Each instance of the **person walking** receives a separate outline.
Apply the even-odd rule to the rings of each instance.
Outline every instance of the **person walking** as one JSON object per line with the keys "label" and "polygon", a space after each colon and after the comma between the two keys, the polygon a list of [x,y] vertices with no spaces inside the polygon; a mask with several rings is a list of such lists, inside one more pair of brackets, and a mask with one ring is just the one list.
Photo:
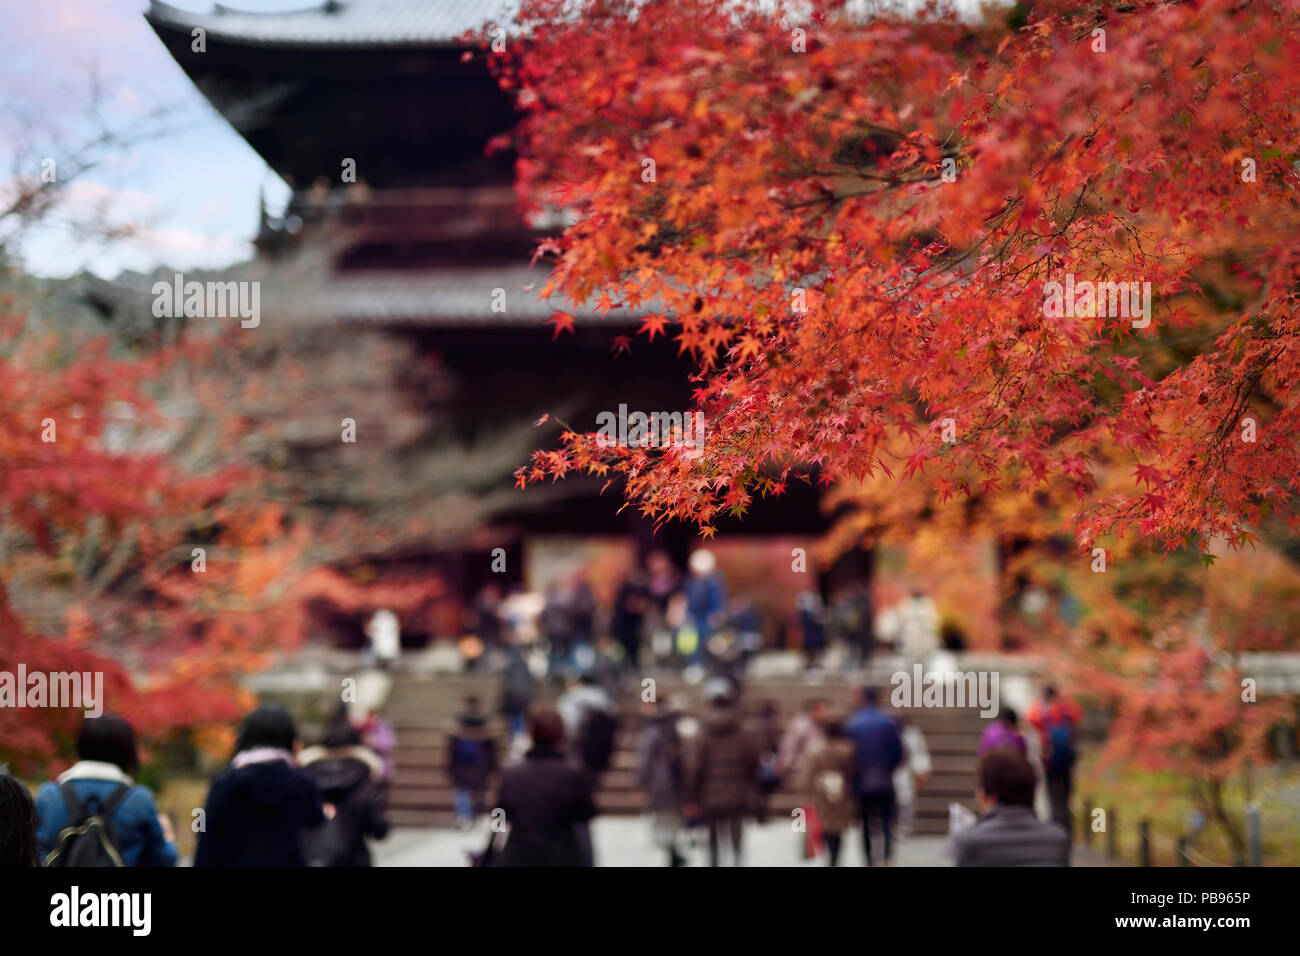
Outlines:
{"label": "person walking", "polygon": [[582,671],[590,670],[594,659],[594,648],[596,632],[596,616],[600,606],[585,574],[579,572],[569,583],[567,600],[572,628],[572,650],[570,664]]}
{"label": "person walking", "polygon": [[667,696],[661,690],[657,698],[643,703],[643,722],[637,751],[637,785],[644,795],[644,811],[650,819],[652,840],[667,856],[669,867],[684,866],[685,860],[678,848],[678,834],[681,822],[685,773],[682,744],[677,725],[680,715],[670,706]]}
{"label": "person walking", "polygon": [[824,737],[815,744],[806,761],[806,772],[803,783],[814,808],[827,854],[827,862],[832,868],[838,865],[844,832],[851,827],[855,814],[853,786],[857,771],[856,750],[853,742],[845,734],[844,721],[837,717],[827,717],[824,726]]}
{"label": "person walking", "polygon": [[895,771],[893,777],[896,811],[896,833],[900,836],[908,836],[914,831],[916,803],[917,796],[928,780],[933,767],[925,738],[921,730],[905,711],[900,711],[896,721],[903,746],[903,761]]}
{"label": "person walking", "polygon": [[757,788],[755,810],[756,822],[761,825],[766,823],[769,815],[769,802],[772,794],[779,788],[782,778],[779,768],[782,734],[779,709],[775,701],[770,699],[763,702],[754,724],[755,741],[758,753]]}
{"label": "person walking", "polygon": [[813,675],[817,670],[819,660],[827,645],[825,614],[825,607],[820,595],[817,591],[809,589],[799,593],[796,598],[796,609],[801,637],[805,672]]}
{"label": "person walking", "polygon": [[865,687],[859,693],[860,708],[851,718],[846,727],[846,734],[855,743],[858,773],[855,790],[859,800],[863,833],[864,856],[868,866],[874,865],[870,833],[874,821],[878,821],[881,828],[884,864],[891,865],[893,845],[892,827],[895,809],[894,773],[903,761],[903,747],[900,734],[893,721],[878,709],[878,693],[875,688]]}
{"label": "person walking", "polygon": [[494,582],[489,582],[477,593],[472,606],[472,614],[475,634],[480,638],[486,650],[493,651],[499,647],[502,639],[503,627],[501,607],[504,596],[500,585]]}
{"label": "person walking", "polygon": [[385,814],[381,786],[383,775],[383,760],[362,743],[360,731],[351,725],[345,704],[340,704],[320,744],[302,751],[298,763],[321,791],[324,820],[321,826],[304,832],[304,857],[308,866],[364,867],[372,865],[367,839],[381,839],[387,835],[389,827]]}
{"label": "person walking", "polygon": [[[675,595],[680,595],[680,574],[667,554],[661,550],[648,553],[645,562],[645,588],[648,601],[644,630],[650,639],[651,653],[656,662],[663,664],[671,660],[675,650],[674,635],[679,623],[670,617],[669,609]],[[684,608],[684,597],[678,602]]]}
{"label": "person walking", "polygon": [[824,740],[824,729],[829,719],[826,702],[820,698],[809,702],[806,708],[798,712],[791,720],[782,738],[778,752],[777,770],[780,776],[795,780],[803,779],[805,772],[804,762],[809,753]]}
{"label": "person walking", "polygon": [[481,711],[478,698],[472,695],[465,698],[448,741],[448,772],[453,784],[457,825],[470,829],[483,807],[483,797],[490,776],[497,767],[496,754],[486,715]]}
{"label": "person walking", "polygon": [[997,749],[1009,749],[1017,751],[1022,755],[1027,755],[1027,747],[1025,739],[1018,729],[1018,714],[1013,708],[1002,708],[991,724],[983,731],[977,750],[977,756],[982,756],[989,751]]}
{"label": "person walking", "polygon": [[583,848],[579,832],[597,813],[586,773],[565,760],[563,720],[554,708],[544,706],[533,709],[529,719],[529,732],[533,745],[521,762],[504,770],[496,804],[504,811],[511,832],[497,864],[509,867],[571,867],[591,865],[592,861]]}
{"label": "person walking", "polygon": [[616,640],[622,649],[622,667],[628,673],[637,674],[641,651],[641,642],[647,614],[652,609],[646,574],[635,567],[621,582],[614,598],[610,627]]}
{"label": "person walking", "polygon": [[861,583],[844,592],[833,604],[833,618],[835,629],[846,648],[845,668],[849,671],[862,669],[868,664],[874,649],[874,638],[873,627],[874,613],[869,587]]}
{"label": "person walking", "polygon": [[756,743],[745,729],[736,711],[734,693],[728,681],[709,681],[706,691],[710,712],[699,735],[689,788],[692,815],[699,814],[708,830],[710,865],[717,867],[720,861],[719,845],[724,834],[730,838],[733,865],[741,866],[744,818],[753,805],[759,761]]}
{"label": "person walking", "polygon": [[395,776],[396,733],[392,723],[382,716],[377,709],[371,707],[359,729],[362,737],[363,744],[377,755],[382,760],[383,770],[380,785],[385,798]]}
{"label": "person walking", "polygon": [[960,867],[1069,866],[1070,842],[1066,830],[1057,823],[1046,823],[1038,820],[1033,811],[1035,780],[1033,768],[1025,756],[1011,749],[1000,748],[988,752],[979,760],[976,798],[981,814],[975,823],[953,835],[950,844],[956,865]]}
{"label": "person walking", "polygon": [[584,673],[581,677],[571,680],[568,688],[555,705],[564,722],[566,738],[570,741],[573,757],[593,775],[593,786],[597,775],[607,770],[612,757],[617,729],[616,704],[609,692],[599,684],[592,673]]}
{"label": "person walking", "polygon": [[83,720],[77,739],[78,762],[53,781],[45,783],[37,792],[36,805],[40,822],[37,839],[45,866],[174,866],[177,861],[177,848],[169,819],[159,813],[151,790],[133,781],[139,765],[135,731],[125,719],[112,713]]}
{"label": "person walking", "polygon": [[692,553],[689,559],[689,574],[684,585],[684,590],[688,623],[694,634],[694,640],[686,654],[688,665],[697,674],[701,674],[703,663],[707,658],[709,640],[724,621],[727,607],[727,591],[725,581],[717,566],[716,558],[710,551],[701,549]]}
{"label": "person walking", "polygon": [[524,731],[525,715],[535,695],[536,685],[523,648],[517,640],[511,637],[505,646],[505,662],[501,677],[500,694],[500,708],[506,720],[511,744],[522,737]]}
{"label": "person walking", "polygon": [[750,661],[762,650],[765,642],[763,613],[752,597],[748,595],[737,595],[732,601],[730,611],[730,627],[736,637],[735,644],[733,672],[742,678],[748,669]]}
{"label": "person walking", "polygon": [[537,622],[546,645],[549,661],[547,676],[550,680],[562,683],[566,672],[571,667],[574,648],[574,612],[570,592],[558,582],[553,582],[546,588],[545,599]]}
{"label": "person walking", "polygon": [[[811,754],[823,744],[825,739],[825,729],[830,719],[825,700],[814,699],[792,717],[781,740],[778,750],[776,769],[779,778],[799,784],[807,779],[807,762]],[[817,810],[805,788],[800,795],[800,807],[804,812],[807,829],[802,851],[804,858],[809,858],[817,853],[819,828],[816,814]]]}
{"label": "person walking", "polygon": [[0,767],[0,869],[23,868],[35,868],[41,865],[38,840],[39,818],[35,803],[28,788],[9,773],[7,767]]}
{"label": "person walking", "polygon": [[395,613],[386,609],[380,609],[373,614],[366,625],[366,634],[370,641],[369,649],[377,666],[385,670],[391,669],[400,657],[401,644],[399,619]]}
{"label": "person walking", "polygon": [[1043,774],[1048,796],[1052,821],[1064,827],[1068,836],[1072,833],[1070,803],[1072,779],[1076,757],[1075,734],[1082,712],[1075,701],[1060,695],[1054,686],[1049,685],[1044,688],[1042,699],[1031,704],[1028,714],[1028,722],[1039,732]]}
{"label": "person walking", "polygon": [[296,766],[297,732],[293,719],[282,705],[267,703],[253,710],[241,723],[231,764],[214,778],[209,789],[194,862],[195,867],[238,866],[268,866],[291,867],[305,865],[302,843],[303,831],[321,826],[325,819],[321,794],[312,777]]}
{"label": "person walking", "polygon": [[893,607],[883,612],[877,630],[882,636],[896,645],[897,652],[912,661],[925,661],[940,645],[939,637],[941,621],[936,605],[923,588],[916,587]]}

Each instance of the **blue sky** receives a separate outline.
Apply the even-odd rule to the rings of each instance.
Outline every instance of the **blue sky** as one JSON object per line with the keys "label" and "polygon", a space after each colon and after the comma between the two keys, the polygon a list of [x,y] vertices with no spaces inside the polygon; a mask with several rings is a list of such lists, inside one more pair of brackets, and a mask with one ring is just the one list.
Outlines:
{"label": "blue sky", "polygon": [[[129,129],[152,109],[165,104],[170,107],[162,133],[111,156],[107,163],[67,186],[62,207],[26,233],[17,249],[26,268],[40,275],[65,276],[87,270],[108,278],[124,270],[215,268],[250,257],[257,224],[259,190],[264,190],[271,210],[282,209],[289,189],[204,100],[142,18],[149,0],[0,0],[0,209],[16,175],[39,176],[44,158],[63,155],[57,144],[84,141],[93,129],[85,117],[92,77],[97,75],[110,125]],[[316,5],[320,0],[226,0],[229,7],[261,11],[299,9]],[[108,240],[87,233],[83,223],[98,219],[136,226],[133,237]],[[168,0],[175,7],[210,11],[211,0]]]}
{"label": "blue sky", "polygon": [[[130,128],[158,104],[172,105],[160,135],[138,143],[67,188],[66,199],[51,220],[25,234],[20,250],[25,265],[35,273],[62,277],[86,269],[107,278],[126,268],[150,271],[160,265],[187,268],[215,267],[250,257],[257,223],[258,191],[264,187],[273,210],[288,198],[287,187],[202,98],[143,19],[148,0],[8,0],[0,4],[0,190],[11,185],[14,172],[39,176],[43,158],[62,155],[55,143],[82,141],[93,127],[85,117],[92,75],[98,75],[110,123]],[[139,235],[105,242],[88,236],[77,226],[95,210],[102,210],[109,221],[135,223]],[[232,0],[228,5],[251,10],[293,9],[311,5],[310,0]],[[197,10],[211,10],[210,0],[170,0],[173,6]]]}

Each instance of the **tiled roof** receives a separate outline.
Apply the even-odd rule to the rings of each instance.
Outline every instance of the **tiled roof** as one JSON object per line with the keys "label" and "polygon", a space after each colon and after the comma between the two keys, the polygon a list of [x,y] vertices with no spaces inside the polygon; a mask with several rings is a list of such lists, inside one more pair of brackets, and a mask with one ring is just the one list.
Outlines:
{"label": "tiled roof", "polygon": [[285,12],[246,12],[215,3],[211,13],[194,13],[153,0],[146,17],[156,27],[170,27],[188,32],[201,27],[210,37],[257,45],[314,46],[426,46],[447,44],[466,31],[478,29],[491,20],[508,29],[519,0],[334,0],[300,10]]}
{"label": "tiled roof", "polygon": [[[157,27],[170,27],[187,33],[200,26],[211,36],[249,45],[317,46],[328,47],[363,46],[413,47],[447,45],[464,33],[494,21],[509,30],[520,5],[519,0],[324,0],[304,9],[284,12],[250,12],[215,3],[211,13],[197,13],[177,8],[158,0],[152,0],[146,18]],[[845,12],[852,18],[866,20],[881,6],[880,0],[846,0]],[[975,8],[974,0],[956,0],[958,8]],[[761,11],[771,6],[762,0],[755,3]],[[905,9],[912,5],[906,0],[898,0],[897,5]],[[796,14],[792,22],[802,22]]]}

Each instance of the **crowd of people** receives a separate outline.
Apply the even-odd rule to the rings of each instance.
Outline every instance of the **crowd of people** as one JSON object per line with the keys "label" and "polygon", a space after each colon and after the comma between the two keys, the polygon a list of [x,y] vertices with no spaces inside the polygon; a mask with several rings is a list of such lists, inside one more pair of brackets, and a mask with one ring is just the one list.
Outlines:
{"label": "crowd of people", "polygon": [[691,682],[700,682],[712,674],[741,675],[754,655],[772,643],[801,648],[808,670],[817,670],[832,643],[843,646],[846,671],[863,667],[877,648],[896,650],[918,661],[941,647],[960,650],[965,639],[954,628],[943,629],[934,601],[919,587],[879,612],[873,605],[870,588],[862,582],[836,589],[827,602],[815,587],[799,591],[785,613],[770,606],[765,611],[750,594],[733,593],[712,551],[701,549],[692,552],[682,572],[663,551],[654,551],[618,582],[607,605],[600,602],[586,574],[579,570],[548,584],[539,594],[519,589],[507,594],[498,583],[489,583],[479,592],[466,616],[466,638],[461,642],[470,669],[479,668],[491,657],[519,647],[527,658],[536,655],[549,678],[559,684],[573,671],[606,670],[638,674],[645,666],[682,668]]}
{"label": "crowd of people", "polygon": [[[636,781],[653,842],[667,866],[685,865],[691,843],[705,844],[710,865],[742,863],[748,821],[764,819],[771,792],[783,787],[800,795],[792,819],[803,858],[822,856],[831,867],[842,862],[846,834],[857,826],[866,865],[893,863],[898,839],[912,830],[912,809],[931,772],[925,737],[913,723],[882,707],[875,687],[861,687],[850,710],[838,714],[823,700],[813,700],[781,728],[773,703],[742,713],[739,684],[717,676],[704,685],[704,706],[697,714],[676,706],[663,692],[643,700],[637,739]],[[211,780],[204,807],[195,811],[195,866],[369,866],[370,842],[387,834],[384,787],[391,774],[392,729],[374,712],[356,726],[341,705],[317,744],[302,750],[294,720],[281,705],[265,703],[244,717],[230,762]],[[509,826],[505,840],[493,825],[489,845],[473,859],[482,866],[582,866],[596,863],[589,827],[601,776],[609,770],[619,729],[617,698],[587,673],[573,680],[555,704],[528,704],[514,754],[498,755],[492,721],[477,697],[467,697],[448,737],[448,772],[455,789],[457,819],[466,828],[489,809]],[[179,860],[173,824],[137,779],[139,760],[134,730],[122,717],[108,714],[83,721],[77,743],[78,762],[32,795],[19,781],[0,771],[0,866],[172,866]],[[952,826],[951,849],[956,865],[1069,865],[1069,796],[1079,709],[1050,686],[1029,710],[1030,737],[1021,733],[1016,712],[1005,708],[980,739],[976,794],[979,818]],[[1039,780],[1030,754],[1038,758],[1052,820],[1042,823],[1033,810]],[[488,788],[499,777],[493,802]]]}
{"label": "crowd of people", "polygon": [[[859,827],[864,862],[892,864],[898,838],[913,832],[916,802],[933,769],[925,737],[903,710],[881,708],[876,689],[864,686],[846,709],[815,699],[783,726],[776,701],[763,701],[750,713],[740,707],[747,658],[763,646],[763,623],[752,600],[733,598],[711,553],[694,551],[684,576],[661,551],[622,581],[606,614],[580,574],[549,589],[537,613],[525,620],[498,591],[479,596],[476,629],[496,652],[505,735],[478,696],[466,697],[447,734],[446,765],[457,825],[468,830],[486,811],[503,812],[510,834],[500,846],[497,831],[476,861],[504,865],[589,865],[595,862],[589,828],[602,775],[609,770],[620,733],[637,733],[636,781],[654,844],[670,867],[685,864],[689,845],[706,845],[710,864],[742,862],[748,821],[766,821],[775,791],[799,795],[794,821],[801,856],[840,864],[848,831]],[[317,744],[301,750],[294,721],[284,707],[265,703],[244,718],[230,762],[211,782],[204,807],[197,811],[195,866],[366,866],[371,861],[368,842],[386,835],[386,789],[394,775],[394,728],[374,710],[357,726],[341,704]],[[0,809],[7,823],[0,844],[8,858],[50,865],[175,865],[178,853],[171,822],[139,782],[135,733],[124,719],[108,714],[82,723],[77,764],[39,789],[30,813],[30,840],[24,837],[27,816],[12,778],[0,773]],[[1069,807],[1078,706],[1049,687],[1028,711],[1028,741],[1013,710],[1004,708],[980,739],[977,800],[982,814],[973,824],[959,814],[949,821],[958,864],[1007,859],[1054,863],[1069,857]],[[939,618],[926,594],[917,591],[876,615],[866,587],[842,591],[828,608],[814,591],[799,595],[795,614],[810,667],[833,636],[848,646],[850,663],[861,665],[881,638],[917,660],[938,647]],[[689,684],[702,683],[702,707],[682,708],[662,689],[644,694],[642,664],[683,665]],[[394,621],[371,621],[375,664],[388,667],[398,645]],[[634,693],[641,699],[640,727],[620,727],[620,716]],[[1034,813],[1035,791],[1050,814],[1051,824],[1040,824]]]}
{"label": "crowd of people", "polygon": [[[923,733],[906,715],[882,708],[876,688],[862,687],[848,713],[836,713],[823,700],[814,700],[783,727],[774,726],[776,708],[768,702],[751,716],[741,713],[738,684],[718,676],[704,686],[705,707],[697,714],[677,707],[663,692],[643,702],[637,741],[636,781],[653,842],[667,866],[684,865],[690,842],[706,843],[709,864],[742,863],[747,822],[765,820],[770,793],[783,786],[800,796],[793,820],[804,858],[822,856],[831,867],[841,863],[845,833],[859,826],[865,863],[892,865],[898,838],[913,832],[916,799],[931,775],[931,760]],[[555,706],[531,706],[525,730],[527,745],[502,774],[497,801],[511,827],[503,847],[494,830],[487,849],[474,857],[482,865],[593,864],[588,822],[597,813],[591,797],[609,764],[617,722],[614,697],[587,675],[572,684]],[[1043,701],[1031,709],[1030,725],[1039,731],[1042,773],[1052,797],[1053,822],[1041,823],[1032,809],[1038,778],[1012,710],[987,728],[980,742],[976,800],[982,815],[951,839],[957,865],[1056,865],[1069,863],[1069,814],[1057,795],[1068,792],[1078,708],[1048,687]],[[466,828],[487,801],[488,777],[496,759],[469,750],[464,763],[451,768]],[[455,732],[450,751],[460,753],[461,731]],[[480,727],[475,701],[466,703]],[[486,748],[480,734],[470,738]]]}
{"label": "crowd of people", "polygon": [[[391,738],[391,728],[373,712],[361,726],[354,726],[343,706],[333,715],[318,745],[302,749],[294,720],[283,706],[266,702],[242,720],[231,760],[211,781],[204,806],[196,809],[191,824],[198,837],[193,865],[204,867],[251,866],[369,866],[371,858],[368,841],[384,837],[389,829],[384,807],[384,786],[390,758],[367,745],[366,737],[379,746]],[[77,763],[39,788],[34,800],[25,786],[6,772],[0,772],[0,866],[92,867],[177,865],[179,855],[172,818],[159,812],[153,792],[138,781],[139,755],[134,728],[121,716],[106,714],[82,721],[77,741]]]}

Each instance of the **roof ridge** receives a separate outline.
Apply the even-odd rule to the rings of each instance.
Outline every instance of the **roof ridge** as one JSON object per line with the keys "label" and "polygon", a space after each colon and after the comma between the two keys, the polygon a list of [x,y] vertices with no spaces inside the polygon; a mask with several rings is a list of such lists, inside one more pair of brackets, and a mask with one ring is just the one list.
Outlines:
{"label": "roof ridge", "polygon": [[236,41],[293,45],[322,45],[447,44],[487,23],[511,18],[519,7],[519,0],[319,0],[299,8],[287,10],[248,10],[217,1],[206,13],[183,9],[161,0],[150,0],[150,8],[144,16],[151,22],[174,28],[201,28]]}

